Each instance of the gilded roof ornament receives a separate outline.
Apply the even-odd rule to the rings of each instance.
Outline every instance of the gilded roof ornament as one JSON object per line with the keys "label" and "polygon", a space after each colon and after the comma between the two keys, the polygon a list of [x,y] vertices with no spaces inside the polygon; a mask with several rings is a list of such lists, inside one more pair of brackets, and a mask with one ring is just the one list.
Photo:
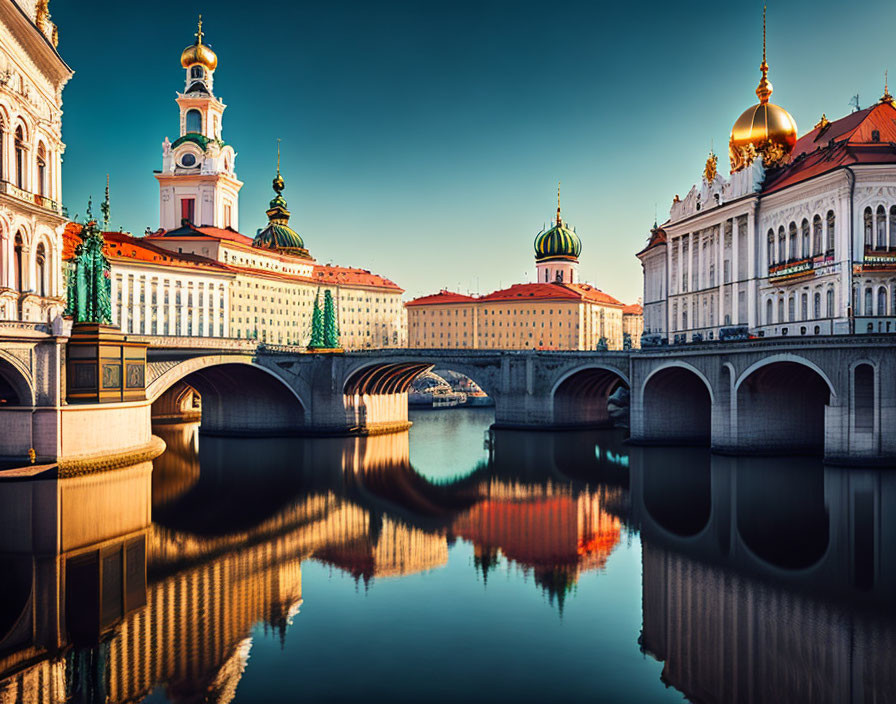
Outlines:
{"label": "gilded roof ornament", "polygon": [[718,164],[718,159],[714,152],[710,151],[706,162],[703,177],[707,184],[711,184],[715,179],[718,174],[717,166]]}
{"label": "gilded roof ornament", "polygon": [[813,128],[822,130],[826,128],[830,123],[824,112],[819,120]]}
{"label": "gilded roof ornament", "polygon": [[894,96],[889,93],[888,86],[888,71],[885,71],[885,80],[884,93],[880,99],[880,103],[889,103],[890,105],[894,105]]}
{"label": "gilded roof ornament", "polygon": [[209,71],[214,71],[217,66],[217,57],[214,51],[210,47],[203,43],[204,33],[202,29],[202,17],[200,13],[198,21],[198,25],[197,32],[193,35],[197,38],[194,44],[185,48],[182,53],[181,60],[182,65],[185,69],[197,64],[205,66]]}

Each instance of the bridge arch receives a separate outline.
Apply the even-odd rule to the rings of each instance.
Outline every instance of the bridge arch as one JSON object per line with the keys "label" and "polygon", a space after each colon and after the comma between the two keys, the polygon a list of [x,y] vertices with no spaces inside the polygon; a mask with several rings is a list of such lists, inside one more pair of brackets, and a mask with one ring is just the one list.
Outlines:
{"label": "bridge arch", "polygon": [[0,406],[31,406],[35,403],[33,387],[30,381],[31,375],[21,362],[14,356],[6,352],[0,351]]}
{"label": "bridge arch", "polygon": [[628,375],[613,366],[602,364],[585,364],[569,370],[560,376],[553,386],[550,395],[552,410],[553,424],[560,427],[573,426],[596,427],[612,425],[615,416],[609,407],[610,397],[621,388],[630,390],[631,386]]}
{"label": "bridge arch", "polygon": [[751,365],[740,375],[734,389],[737,413],[738,448],[760,454],[820,454],[824,448],[826,408],[837,395],[835,388],[828,375],[814,363],[798,355],[782,353],[770,356]]}
{"label": "bridge arch", "polygon": [[249,357],[215,355],[188,359],[168,368],[147,386],[147,397],[153,404],[153,417],[167,417],[169,411],[181,409],[186,389],[192,389],[201,399],[201,432],[208,434],[226,434],[232,436],[282,436],[300,433],[305,423],[306,404],[293,386],[269,368],[257,364]]}
{"label": "bridge arch", "polygon": [[706,376],[693,365],[679,361],[669,361],[650,372],[641,388],[640,406],[643,416],[643,439],[659,444],[709,445],[711,437],[711,410],[714,399],[712,386]]}

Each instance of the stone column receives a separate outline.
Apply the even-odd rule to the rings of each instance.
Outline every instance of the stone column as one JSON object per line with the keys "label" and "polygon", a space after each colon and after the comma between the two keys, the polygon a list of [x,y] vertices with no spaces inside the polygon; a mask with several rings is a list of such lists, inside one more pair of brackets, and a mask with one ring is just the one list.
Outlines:
{"label": "stone column", "polygon": [[112,271],[111,278],[111,286],[110,299],[113,324],[117,324],[120,328],[121,326],[120,318],[121,314],[120,307],[117,302],[117,293],[119,289],[118,280],[118,275]]}
{"label": "stone column", "polygon": [[152,280],[151,276],[144,276],[142,279],[143,301],[143,308],[142,313],[144,321],[144,334],[148,335],[152,333],[151,326],[151,306],[152,284]]}
{"label": "stone column", "polygon": [[208,315],[208,323],[210,327],[208,334],[210,337],[214,337],[218,336],[217,330],[218,328],[218,302],[220,293],[219,292],[217,284],[211,284],[211,295],[210,299],[211,303],[211,309]]}
{"label": "stone column", "polygon": [[176,298],[176,294],[175,279],[169,277],[166,281],[166,288],[168,295],[167,327],[166,332],[167,335],[175,335],[176,331],[176,310],[175,306]]}
{"label": "stone column", "polygon": [[193,305],[191,313],[192,329],[192,336],[199,336],[198,321],[198,313],[200,308],[203,304],[201,300],[202,296],[200,292],[202,289],[197,285],[193,287]]}
{"label": "stone column", "polygon": [[123,332],[128,332],[128,321],[130,313],[128,302],[129,285],[127,271],[122,271],[121,292],[122,301],[119,312],[119,324]]}

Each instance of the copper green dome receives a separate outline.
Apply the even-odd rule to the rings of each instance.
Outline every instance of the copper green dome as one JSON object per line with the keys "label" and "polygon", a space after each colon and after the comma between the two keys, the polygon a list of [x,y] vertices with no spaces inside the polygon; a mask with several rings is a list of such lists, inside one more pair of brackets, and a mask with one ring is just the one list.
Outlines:
{"label": "copper green dome", "polygon": [[270,202],[269,208],[266,212],[269,220],[268,224],[265,228],[258,230],[253,242],[254,247],[276,251],[306,258],[311,258],[300,235],[289,226],[290,213],[287,208],[287,204],[281,193],[285,184],[278,170],[273,185],[276,195]]}
{"label": "copper green dome", "polygon": [[536,261],[540,261],[552,259],[577,259],[581,253],[581,241],[577,234],[560,219],[558,211],[558,218],[556,224],[551,228],[538,234],[534,243]]}

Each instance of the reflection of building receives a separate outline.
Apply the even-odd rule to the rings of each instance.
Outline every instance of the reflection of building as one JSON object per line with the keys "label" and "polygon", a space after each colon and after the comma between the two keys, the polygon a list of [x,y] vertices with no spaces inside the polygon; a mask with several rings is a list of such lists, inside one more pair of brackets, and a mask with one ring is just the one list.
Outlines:
{"label": "reflection of building", "polygon": [[[592,569],[602,569],[621,537],[621,521],[603,510],[601,493],[584,493],[576,497],[563,492],[534,495],[523,486],[493,483],[488,498],[454,520],[452,532],[473,543],[478,556],[495,555],[499,551],[508,559],[517,563],[525,570],[531,569],[537,582],[562,606],[566,593],[572,588],[581,572]],[[483,559],[481,564],[487,576],[488,563]]]}
{"label": "reflection of building", "polygon": [[716,156],[710,154],[701,182],[682,199],[675,195],[667,222],[653,229],[646,247],[638,254],[644,269],[645,331],[669,340],[717,339],[723,326],[746,326],[751,333],[765,336],[884,332],[896,331],[896,209],[896,126],[896,105],[886,86],[878,102],[831,123],[823,114],[811,130],[797,140],[797,127],[787,111],[769,101],[772,91],[763,47],[761,77],[756,93],[759,100],[739,117],[731,131],[729,179],[718,173]]}
{"label": "reflection of building", "polygon": [[559,203],[553,227],[539,233],[535,241],[537,283],[520,284],[480,297],[474,297],[446,291],[418,298],[407,303],[408,343],[411,348],[469,348],[590,350],[606,345],[610,349],[623,349],[623,303],[590,285],[578,282],[578,257],[581,251],[581,240],[561,217]]}
{"label": "reflection of building", "polygon": [[57,35],[55,25],[51,22],[46,2],[0,0],[0,320],[49,322],[62,312],[64,305],[61,271],[61,234],[64,221],[61,205],[61,157],[64,147],[61,138],[61,93],[72,72],[56,51]]}

